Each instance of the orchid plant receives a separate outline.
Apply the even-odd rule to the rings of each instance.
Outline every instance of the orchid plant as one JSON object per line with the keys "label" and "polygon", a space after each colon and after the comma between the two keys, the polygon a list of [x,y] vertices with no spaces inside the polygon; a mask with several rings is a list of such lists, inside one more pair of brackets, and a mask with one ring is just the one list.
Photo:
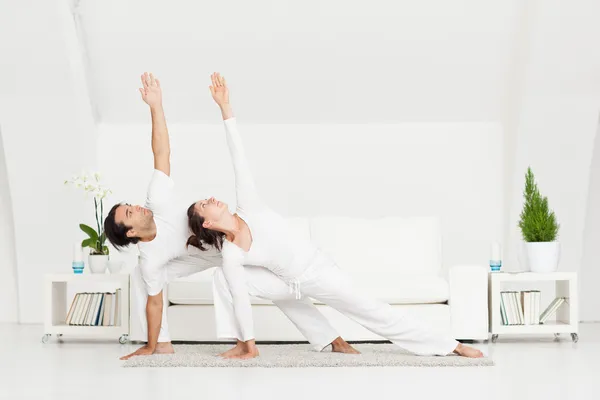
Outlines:
{"label": "orchid plant", "polygon": [[80,175],[71,177],[71,179],[64,182],[65,185],[71,185],[84,190],[87,199],[91,195],[94,200],[96,229],[84,224],[79,225],[80,229],[89,236],[88,238],[82,241],[81,247],[89,247],[91,250],[90,254],[95,255],[109,255],[109,248],[105,245],[106,239],[106,235],[103,229],[103,205],[104,199],[113,192],[101,184],[101,176],[98,172],[92,173],[88,173],[84,171]]}

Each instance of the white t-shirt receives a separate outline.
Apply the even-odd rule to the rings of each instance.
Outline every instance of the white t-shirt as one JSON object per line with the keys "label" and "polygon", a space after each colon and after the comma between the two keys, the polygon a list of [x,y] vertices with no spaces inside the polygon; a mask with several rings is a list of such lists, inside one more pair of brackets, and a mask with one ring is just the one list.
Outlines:
{"label": "white t-shirt", "polygon": [[155,169],[149,185],[145,207],[152,211],[157,230],[155,238],[149,242],[137,242],[140,253],[140,266],[143,279],[146,285],[148,295],[153,296],[158,294],[163,290],[170,276],[179,274],[168,274],[167,268],[176,268],[180,259],[183,268],[191,262],[197,263],[197,271],[221,265],[221,257],[212,251],[202,255],[197,252],[192,256],[188,255],[186,244],[189,234],[186,210],[178,204],[173,180],[163,172]]}

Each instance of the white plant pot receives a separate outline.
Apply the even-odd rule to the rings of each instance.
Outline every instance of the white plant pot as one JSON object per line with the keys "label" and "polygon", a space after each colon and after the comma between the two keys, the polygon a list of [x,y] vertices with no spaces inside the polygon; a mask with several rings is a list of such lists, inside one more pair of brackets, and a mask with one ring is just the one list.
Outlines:
{"label": "white plant pot", "polygon": [[105,273],[108,263],[109,259],[109,255],[97,255],[89,254],[88,260],[90,271],[93,273],[100,274]]}
{"label": "white plant pot", "polygon": [[555,241],[553,242],[526,242],[527,250],[527,255],[528,267],[532,272],[545,273],[555,272],[558,268],[560,257],[560,242]]}

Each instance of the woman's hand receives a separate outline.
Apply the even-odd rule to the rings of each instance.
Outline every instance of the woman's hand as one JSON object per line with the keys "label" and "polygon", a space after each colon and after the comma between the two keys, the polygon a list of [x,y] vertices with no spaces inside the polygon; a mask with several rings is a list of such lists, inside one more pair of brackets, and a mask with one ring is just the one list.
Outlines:
{"label": "woman's hand", "polygon": [[211,75],[212,86],[209,86],[210,91],[213,98],[217,105],[222,108],[225,106],[229,105],[229,94],[226,82],[224,77],[223,77],[218,73],[216,72]]}
{"label": "woman's hand", "polygon": [[219,73],[215,72],[211,76],[212,85],[208,87],[214,100],[220,108],[222,115],[224,121],[233,117],[232,109],[229,103],[229,94],[227,85],[224,77],[222,77]]}

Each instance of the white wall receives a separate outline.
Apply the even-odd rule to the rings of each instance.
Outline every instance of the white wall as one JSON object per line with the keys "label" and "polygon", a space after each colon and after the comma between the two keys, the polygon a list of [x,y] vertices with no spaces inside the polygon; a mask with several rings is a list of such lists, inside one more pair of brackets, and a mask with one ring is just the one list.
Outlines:
{"label": "white wall", "polygon": [[[521,235],[516,225],[522,205],[522,193],[527,165],[532,167],[542,194],[548,196],[550,207],[554,209],[561,227],[559,238],[562,250],[560,270],[580,272],[580,278],[588,274],[582,270],[591,266],[582,266],[582,254],[591,160],[600,109],[600,52],[597,47],[600,33],[597,17],[600,13],[600,3],[591,0],[573,1],[540,1],[530,3],[532,14],[526,39],[528,43],[528,55],[524,65],[524,76],[516,128],[516,145],[510,217],[508,221],[510,253],[507,262],[507,270],[521,270],[516,253]],[[597,288],[586,286],[580,295],[581,303],[599,298]]]}
{"label": "white wall", "polygon": [[[459,263],[488,264],[490,242],[501,239],[503,231],[503,195],[497,183],[503,181],[502,132],[498,124],[475,123],[360,125],[267,125],[245,124],[240,119],[239,124],[250,163],[260,192],[271,207],[286,216],[338,215],[376,218],[388,215],[399,216],[439,215],[442,219],[444,242],[444,263],[446,267]],[[182,195],[181,208],[199,199],[214,196],[228,203],[232,209],[235,205],[234,181],[222,125],[188,125],[172,124],[170,128],[172,151],[172,175]],[[112,202],[124,201],[143,204],[152,168],[149,126],[104,124],[99,127],[98,163],[115,190]],[[219,114],[214,109],[212,114],[215,121],[219,121]]]}
{"label": "white wall", "polygon": [[[358,147],[377,148],[356,131],[344,137],[345,124],[360,122],[356,129],[368,129],[381,123],[476,121],[502,125],[500,147],[490,150],[490,158],[502,157],[504,183],[495,181],[491,192],[503,196],[504,209],[498,212],[504,230],[506,270],[518,270],[515,248],[520,235],[515,227],[522,202],[523,175],[528,164],[533,167],[543,193],[547,195],[562,225],[563,261],[560,269],[580,270],[582,278],[593,272],[591,263],[580,268],[593,140],[600,106],[600,53],[598,49],[600,3],[593,0],[549,0],[480,2],[475,0],[375,1],[225,1],[201,4],[190,0],[158,1],[23,0],[0,5],[0,117],[13,210],[22,322],[41,322],[41,277],[45,271],[60,271],[70,267],[70,242],[79,235],[77,223],[91,220],[90,204],[82,203],[78,195],[62,187],[62,179],[79,170],[96,165],[96,129],[92,115],[127,135],[126,123],[144,124],[148,118],[137,91],[139,75],[144,69],[156,72],[166,86],[165,101],[172,130],[180,123],[212,124],[215,110],[207,94],[206,75],[217,69],[227,75],[234,88],[233,100],[242,123],[272,123],[296,134],[285,139],[320,161],[335,143],[346,143],[347,152],[334,154],[339,163],[315,163],[305,173],[297,168],[308,166],[298,151],[271,159],[287,166],[272,173],[266,159],[255,164],[257,179],[274,204],[283,213],[348,211],[340,199],[356,194],[351,185],[382,194],[390,211],[399,203],[416,213],[436,209],[439,192],[430,188],[423,205],[389,191],[374,169],[364,174],[355,159]],[[305,209],[296,203],[298,187],[287,185],[288,195],[275,189],[286,179],[285,172],[314,194],[331,188],[327,179],[336,179],[339,189],[323,202],[309,197]],[[452,180],[446,173],[447,165],[426,156],[432,167],[421,172],[445,189]],[[205,174],[200,182],[215,195],[228,194],[213,175]],[[478,175],[470,176],[461,160],[452,171],[465,173],[462,190],[484,180]],[[251,133],[261,140],[282,140],[265,126],[265,134]],[[134,142],[135,151],[150,157],[147,142]],[[303,141],[306,129],[310,129],[321,149]],[[582,300],[596,301],[599,295],[583,286]],[[143,200],[144,186],[122,193]],[[482,144],[476,142],[448,148],[466,152]],[[452,129],[447,138],[439,136],[438,141],[466,139]],[[478,241],[474,258],[488,257],[483,245]],[[399,144],[423,145],[402,133]],[[419,187],[417,175],[407,177],[409,187]],[[393,160],[398,171],[411,170],[401,161]],[[464,214],[456,214],[447,221],[459,224]],[[372,166],[385,169],[384,159],[376,159]],[[102,168],[106,165],[107,152],[99,151]],[[320,165],[332,172],[321,176],[316,168]],[[131,127],[134,136],[141,139],[140,127]],[[381,141],[391,140],[377,126]],[[458,245],[466,236],[449,236]],[[190,152],[174,162],[189,162]],[[466,160],[484,162],[469,153]],[[68,7],[78,3],[75,17]],[[449,203],[462,207],[454,196]]]}
{"label": "white wall", "polygon": [[63,180],[84,168],[93,166],[95,162],[95,133],[85,86],[79,79],[84,76],[73,24],[73,17],[65,0],[25,0],[3,5],[0,15],[0,117],[9,185],[12,192],[15,242],[18,267],[18,287],[21,323],[42,322],[43,298],[42,275],[47,272],[71,272],[72,242],[81,235],[78,231],[78,222],[86,221],[81,198],[63,186]]}
{"label": "white wall", "polygon": [[0,280],[0,309],[0,322],[17,322],[19,313],[17,287],[17,263],[14,242],[14,228],[11,195],[8,180],[8,176],[6,167],[2,134],[2,128],[0,125],[0,239],[0,275],[3,277]]}
{"label": "white wall", "polygon": [[582,264],[581,273],[581,289],[582,293],[580,311],[582,320],[587,321],[600,321],[600,297],[598,294],[598,284],[600,281],[600,263],[598,257],[598,245],[600,241],[600,133],[600,122],[599,120],[594,146],[593,155],[590,173],[584,236]]}
{"label": "white wall", "polygon": [[[524,175],[528,165],[532,166],[542,194],[548,196],[550,205],[554,209],[561,224],[560,239],[562,246],[561,270],[579,271],[581,263],[581,251],[592,150],[600,106],[600,53],[598,49],[597,39],[600,35],[600,28],[595,17],[600,14],[600,3],[591,1],[566,2],[558,1],[536,1],[528,39],[530,52],[525,67],[525,76],[518,120],[513,196],[510,216],[511,246],[516,246],[520,236],[516,224],[522,205],[522,190],[524,186]],[[516,255],[513,251],[508,267],[518,271]]]}
{"label": "white wall", "polygon": [[187,0],[162,1],[158,0],[111,0],[97,1],[83,0],[80,9],[90,61],[94,97],[98,102],[100,121],[108,123],[145,123],[146,115],[137,107],[139,74],[147,69],[156,73],[171,88],[164,101],[170,105],[170,118],[177,122],[211,123],[207,111],[213,107],[207,95],[207,77],[215,70],[221,71],[236,85],[235,100],[245,121],[259,123],[374,123],[406,121],[501,121],[510,88],[508,77],[522,1],[438,0],[303,0],[233,0],[206,2]]}

